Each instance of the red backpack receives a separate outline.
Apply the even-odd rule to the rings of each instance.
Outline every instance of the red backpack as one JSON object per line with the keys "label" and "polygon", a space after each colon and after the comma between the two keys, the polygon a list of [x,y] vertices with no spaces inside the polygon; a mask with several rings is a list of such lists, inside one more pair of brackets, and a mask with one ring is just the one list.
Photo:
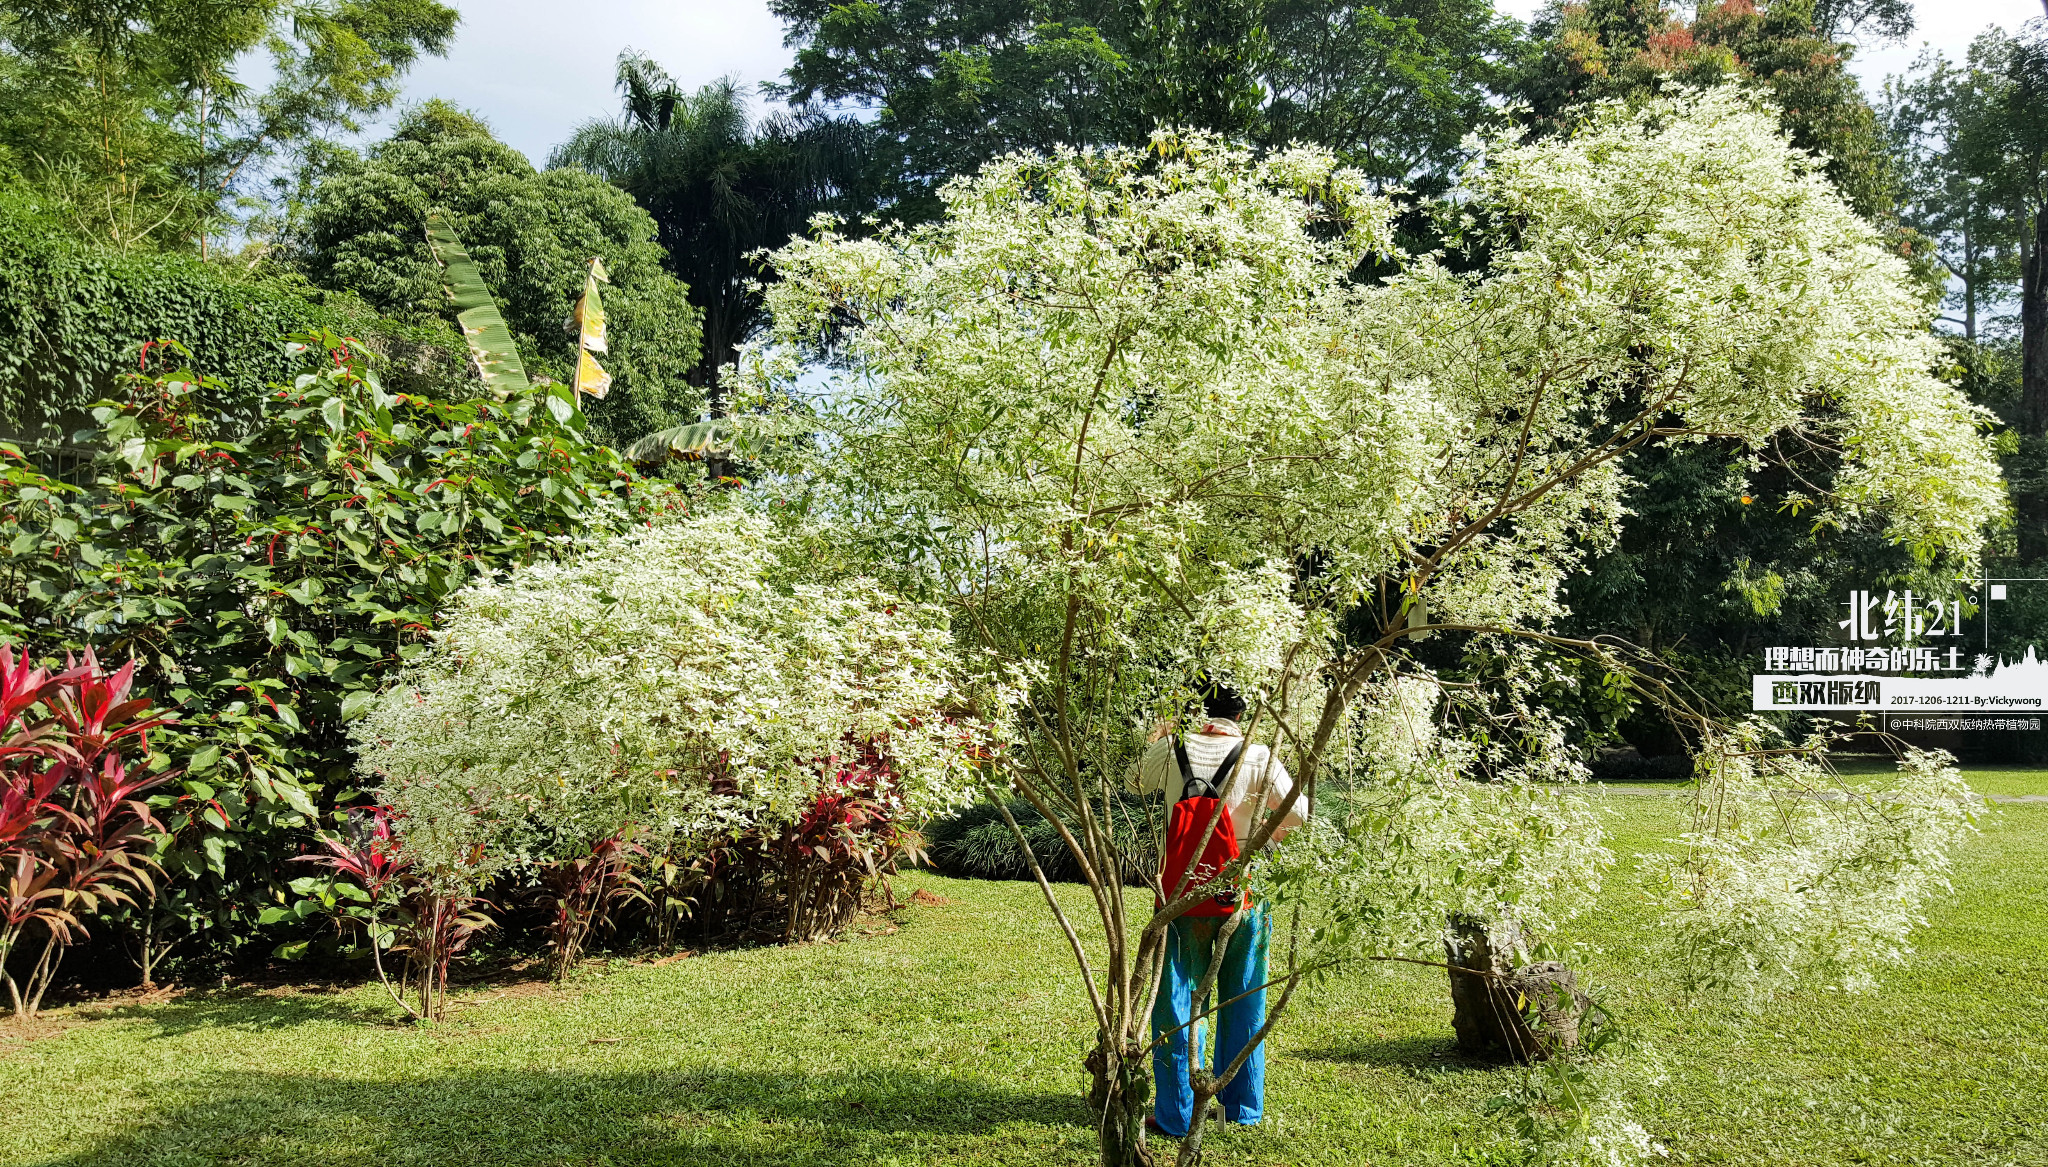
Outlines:
{"label": "red backpack", "polygon": [[[1166,854],[1162,869],[1163,903],[1214,882],[1217,874],[1240,854],[1230,809],[1220,803],[1246,746],[1242,739],[1231,750],[1208,781],[1195,778],[1182,740],[1175,738],[1174,753],[1183,783],[1181,796],[1171,810],[1166,839]],[[1214,894],[1187,909],[1186,916],[1220,916],[1230,914],[1243,904],[1243,892],[1232,885],[1216,884]],[[1195,864],[1192,874],[1188,874],[1191,862]],[[1182,887],[1184,873],[1189,881]]]}

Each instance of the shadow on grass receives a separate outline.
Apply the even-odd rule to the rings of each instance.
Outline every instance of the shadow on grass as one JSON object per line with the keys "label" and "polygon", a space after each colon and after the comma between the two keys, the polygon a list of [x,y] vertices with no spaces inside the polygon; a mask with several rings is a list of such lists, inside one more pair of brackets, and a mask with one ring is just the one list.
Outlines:
{"label": "shadow on grass", "polygon": [[1080,1097],[1002,1088],[959,1078],[891,1071],[647,1070],[610,1073],[553,1070],[485,1069],[391,1081],[342,1076],[218,1073],[165,1083],[143,1117],[84,1152],[44,1163],[49,1167],[222,1163],[356,1165],[413,1163],[444,1165],[661,1164],[754,1164],[763,1167],[847,1167],[888,1162],[919,1163],[952,1149],[990,1142],[1009,1152],[1034,1143],[1042,1163],[1054,1144],[1092,1154],[1094,1141]]}
{"label": "shadow on grass", "polygon": [[1460,1052],[1455,1040],[1449,1037],[1428,1036],[1393,1039],[1363,1038],[1339,1045],[1289,1051],[1287,1056],[1306,1061],[1415,1070],[1452,1071],[1486,1071],[1499,1069],[1505,1064],[1471,1057]]}
{"label": "shadow on grass", "polygon": [[184,995],[169,1003],[112,1004],[97,1015],[110,1019],[143,1019],[158,1028],[157,1038],[169,1038],[204,1029],[228,1029],[244,1031],[274,1030],[318,1022],[363,1024],[393,1021],[398,1016],[396,1008],[366,1007],[349,1000],[315,994],[275,994],[249,990],[225,990]]}

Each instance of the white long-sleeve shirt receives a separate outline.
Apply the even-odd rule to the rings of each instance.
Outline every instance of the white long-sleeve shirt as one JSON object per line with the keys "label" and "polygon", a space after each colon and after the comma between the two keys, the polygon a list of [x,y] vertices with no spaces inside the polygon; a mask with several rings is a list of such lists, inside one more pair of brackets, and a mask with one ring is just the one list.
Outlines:
{"label": "white long-sleeve shirt", "polygon": [[[1222,797],[1230,813],[1240,852],[1247,846],[1254,826],[1247,805],[1263,788],[1265,808],[1276,811],[1294,787],[1290,775],[1265,744],[1248,743],[1236,770],[1235,777]],[[1168,808],[1180,800],[1183,781],[1174,754],[1174,738],[1168,735],[1149,747],[1138,763],[1132,784],[1137,793],[1164,792]],[[1231,750],[1242,740],[1240,728],[1232,721],[1211,718],[1205,725],[1224,732],[1216,734],[1192,733],[1185,738],[1190,768],[1198,779],[1212,779]],[[1304,797],[1282,821],[1275,836],[1300,826],[1311,811]]]}

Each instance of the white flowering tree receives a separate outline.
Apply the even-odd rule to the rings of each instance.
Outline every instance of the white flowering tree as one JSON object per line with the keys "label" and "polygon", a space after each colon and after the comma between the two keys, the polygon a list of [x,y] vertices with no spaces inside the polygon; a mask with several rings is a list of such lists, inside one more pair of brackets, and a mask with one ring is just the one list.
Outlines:
{"label": "white flowering tree", "polygon": [[755,826],[790,821],[810,807],[838,757],[880,741],[895,776],[888,796],[904,818],[942,812],[971,798],[976,782],[970,751],[982,730],[940,609],[902,601],[866,579],[809,582],[789,540],[760,518],[731,514],[670,521],[595,545],[561,563],[540,563],[461,592],[431,653],[396,682],[354,729],[362,768],[392,805],[407,854],[422,866],[475,885],[495,871],[632,828],[641,838],[685,848]]}
{"label": "white flowering tree", "polygon": [[[1321,150],[1298,148],[1260,155],[1200,134],[1157,136],[1150,149],[1007,157],[948,187],[943,221],[850,239],[827,226],[775,255],[774,339],[739,370],[761,393],[752,426],[766,435],[813,434],[780,464],[788,501],[837,518],[892,585],[949,608],[962,645],[1023,696],[994,778],[1060,825],[1094,897],[1094,920],[1084,929],[1046,892],[1088,989],[1104,1164],[1146,1163],[1148,1012],[1159,982],[1167,924],[1200,894],[1159,888],[1134,904],[1121,883],[1113,796],[1155,717],[1178,710],[1201,674],[1226,676],[1255,697],[1251,734],[1274,741],[1299,785],[1255,832],[1245,874],[1303,908],[1276,973],[1270,1028],[1301,979],[1329,958],[1434,951],[1448,909],[1562,925],[1589,898],[1605,860],[1595,821],[1570,780],[1584,774],[1531,694],[1544,654],[1579,650],[1624,665],[1612,646],[1556,638],[1560,581],[1625,524],[1626,453],[1652,443],[1719,441],[1757,465],[1783,443],[1833,459],[1832,494],[1808,501],[1839,521],[1869,517],[1921,554],[1969,557],[2003,496],[1977,411],[1929,371],[1938,356],[1906,270],[1752,100],[1726,89],[1629,108],[1602,106],[1570,137],[1491,143],[1456,194],[1464,225],[1491,258],[1475,273],[1394,251],[1387,202]],[[1410,650],[1425,635],[1454,637],[1499,663],[1476,704],[1489,732],[1456,732]],[[1277,819],[1339,772],[1355,776],[1285,848],[1261,854]],[[804,399],[796,372],[821,351],[842,371],[829,392]],[[1698,864],[1687,905],[1706,905],[1725,860]],[[1354,278],[1368,258],[1399,266],[1389,280]],[[1196,1081],[1198,1108],[1236,1067]]]}

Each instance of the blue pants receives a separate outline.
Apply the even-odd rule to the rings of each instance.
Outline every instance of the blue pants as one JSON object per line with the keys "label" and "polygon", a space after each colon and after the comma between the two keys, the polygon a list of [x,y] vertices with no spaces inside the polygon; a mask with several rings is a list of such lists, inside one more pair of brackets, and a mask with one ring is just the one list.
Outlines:
{"label": "blue pants", "polygon": [[[1170,924],[1166,965],[1152,1015],[1154,1037],[1187,1023],[1192,1011],[1192,995],[1206,974],[1216,938],[1229,917],[1180,917]],[[1190,1045],[1199,1053],[1206,1045],[1203,1022],[1179,1030],[1153,1050],[1156,1122],[1164,1135],[1184,1137],[1193,1123],[1193,1092],[1189,1072]],[[1210,1001],[1211,1007],[1266,984],[1267,958],[1270,924],[1267,906],[1255,903],[1230,938]],[[1264,1025],[1267,1011],[1263,988],[1220,1009],[1212,1073],[1221,1073]],[[1227,1119],[1235,1123],[1257,1123],[1263,1114],[1264,1043],[1260,1044],[1218,1096]]]}

